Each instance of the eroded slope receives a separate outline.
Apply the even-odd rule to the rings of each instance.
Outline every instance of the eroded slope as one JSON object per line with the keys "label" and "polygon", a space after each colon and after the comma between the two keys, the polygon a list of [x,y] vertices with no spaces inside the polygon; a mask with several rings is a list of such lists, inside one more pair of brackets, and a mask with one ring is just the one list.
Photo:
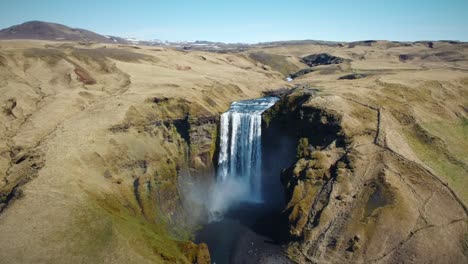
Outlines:
{"label": "eroded slope", "polygon": [[[306,68],[291,84],[303,87],[286,97],[283,112],[293,114],[289,120],[298,138],[297,162],[282,174],[288,200],[285,212],[290,224],[286,228],[290,236],[289,256],[299,262],[466,262],[467,217],[465,204],[467,200],[467,75],[466,44],[442,42],[420,43],[365,42],[346,45],[310,45],[275,47],[249,51],[235,55],[177,51],[151,47],[134,47],[29,41],[1,41],[0,46],[0,103],[2,108],[0,136],[0,263],[61,263],[68,262],[141,263],[164,262],[171,263],[210,262],[206,246],[189,242],[196,220],[197,207],[187,208],[181,186],[196,178],[211,181],[216,147],[218,114],[227,109],[230,101],[261,96],[264,91],[284,86],[284,75]],[[336,64],[307,66],[300,61],[305,57],[323,52],[342,59]]]}
{"label": "eroded slope", "polygon": [[294,260],[301,263],[309,262],[316,263],[370,262],[383,263],[415,263],[438,262],[463,263],[466,259],[467,210],[463,202],[449,187],[430,171],[418,163],[394,151],[386,142],[393,140],[388,127],[382,125],[386,120],[382,120],[380,108],[364,105],[336,96],[321,96],[319,92],[307,90],[293,92],[282,104],[288,105],[288,101],[302,101],[296,98],[310,98],[292,113],[279,111],[278,116],[288,115],[289,126],[294,127],[299,138],[296,164],[283,171],[282,180],[286,188],[288,204],[284,212],[288,220],[290,241],[288,254]]}
{"label": "eroded slope", "polygon": [[171,50],[97,45],[93,46],[70,43],[3,41],[0,49],[1,123],[0,194],[2,211],[0,215],[0,263],[65,263],[84,262],[117,263],[191,262],[206,263],[210,261],[206,246],[193,244],[189,239],[195,224],[183,208],[182,197],[178,187],[179,171],[187,171],[192,174],[211,168],[216,132],[215,116],[226,108],[233,99],[257,97],[263,89],[282,84],[280,74],[264,70],[243,56],[180,52]]}

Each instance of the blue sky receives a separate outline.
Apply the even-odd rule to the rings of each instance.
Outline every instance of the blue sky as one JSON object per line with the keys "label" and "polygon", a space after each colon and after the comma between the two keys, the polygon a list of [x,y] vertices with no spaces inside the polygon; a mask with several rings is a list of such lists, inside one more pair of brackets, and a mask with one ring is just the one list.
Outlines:
{"label": "blue sky", "polygon": [[184,40],[205,40],[231,42],[255,42],[279,40],[304,39],[343,41],[374,39],[401,40],[399,41],[448,39],[468,41],[468,0],[311,0],[285,1],[241,0],[233,1],[195,0],[191,1],[169,0],[165,1],[153,0],[141,1],[99,0],[0,0],[0,29],[31,20],[39,20],[59,23],[74,27],[85,28],[101,34],[108,34],[146,39],[157,39],[177,41]]}

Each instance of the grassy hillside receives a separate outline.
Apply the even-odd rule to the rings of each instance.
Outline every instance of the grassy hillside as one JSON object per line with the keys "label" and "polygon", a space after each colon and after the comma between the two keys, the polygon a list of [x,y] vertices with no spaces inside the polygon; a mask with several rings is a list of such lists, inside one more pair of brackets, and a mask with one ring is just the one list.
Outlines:
{"label": "grassy hillside", "polygon": [[216,124],[211,123],[233,100],[260,96],[262,91],[284,85],[281,74],[264,69],[243,56],[235,55],[177,51],[151,47],[136,48],[115,45],[42,42],[38,41],[1,41],[0,57],[1,121],[0,135],[0,195],[2,211],[0,215],[0,263],[39,262],[55,263],[86,262],[117,263],[206,263],[208,253],[205,245],[197,245],[189,241],[197,222],[184,208],[184,197],[179,187],[179,172],[184,169],[196,177],[197,171],[209,168],[214,151],[212,146],[216,140]]}
{"label": "grassy hillside", "polygon": [[[263,92],[277,88],[299,86],[297,93],[313,93],[317,96],[304,104],[303,114],[316,122],[306,130],[313,135],[330,121],[338,122],[347,147],[346,151],[340,146],[316,146],[309,158],[306,154],[296,173],[308,177],[297,191],[289,208],[299,224],[294,230],[298,234],[305,230],[306,245],[301,247],[293,243],[289,251],[306,250],[298,255],[302,259],[326,223],[335,228],[347,226],[339,245],[347,245],[350,236],[362,231],[369,242],[393,231],[389,244],[376,243],[355,255],[357,260],[372,259],[391,245],[406,241],[405,235],[412,236],[419,225],[418,209],[428,206],[428,219],[421,230],[432,230],[431,224],[442,230],[441,235],[464,235],[459,230],[466,226],[466,215],[443,185],[431,178],[426,168],[453,189],[464,202],[468,202],[467,156],[468,62],[464,43],[435,42],[430,48],[423,43],[402,45],[386,42],[373,42],[369,45],[293,45],[251,49],[241,53],[224,54],[141,46],[137,48],[110,44],[93,44],[13,40],[0,42],[0,203],[0,263],[68,263],[85,262],[118,263],[204,263],[208,262],[206,246],[188,241],[198,221],[189,211],[180,184],[181,179],[210,180],[215,145],[218,116],[235,100],[262,96]],[[345,59],[341,64],[316,66],[312,71],[287,84],[283,77],[306,67],[300,61],[303,56],[326,53]],[[364,186],[363,179],[374,182],[363,193],[349,217],[332,218],[336,208],[350,206],[354,191]],[[341,195],[330,195],[313,210],[308,210],[314,200],[322,195],[314,181],[322,183],[331,177]],[[394,195],[385,210],[376,209],[366,203],[377,192]],[[396,174],[404,175],[421,195],[417,197]],[[438,233],[430,231],[417,243],[433,241]],[[448,224],[438,216],[442,213],[458,220]],[[440,191],[436,200],[426,193],[429,188]],[[360,78],[348,80],[339,77],[356,73]],[[341,153],[347,153],[349,159],[337,164]],[[461,251],[455,246],[448,246],[458,258]],[[312,222],[308,213],[321,212]],[[339,258],[352,254],[333,251]],[[365,221],[355,222],[348,219],[360,219],[365,211]],[[382,165],[388,174],[378,173]],[[332,164],[335,172],[326,175]],[[414,246],[409,252],[417,252]]]}

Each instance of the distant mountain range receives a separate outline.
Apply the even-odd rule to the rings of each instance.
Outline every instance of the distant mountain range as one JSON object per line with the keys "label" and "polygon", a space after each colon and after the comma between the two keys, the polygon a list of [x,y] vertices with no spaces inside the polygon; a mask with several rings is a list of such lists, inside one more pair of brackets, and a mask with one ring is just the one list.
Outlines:
{"label": "distant mountain range", "polygon": [[0,30],[0,40],[23,39],[61,41],[93,42],[100,43],[110,43],[125,44],[140,45],[163,46],[169,46],[181,49],[215,50],[238,50],[243,47],[249,45],[245,44],[227,44],[218,42],[200,41],[191,41],[173,42],[157,40],[141,40],[134,38],[126,38],[99,34],[88,30],[77,28],[72,28],[61,24],[39,21],[31,21],[16,25]]}
{"label": "distant mountain range", "polygon": [[[39,21],[31,21],[16,25],[0,30],[0,40],[5,39],[27,39],[40,40],[63,41],[91,42],[102,43],[111,43],[133,45],[168,46],[179,49],[186,49],[203,50],[221,52],[231,52],[242,51],[254,47],[268,47],[298,45],[311,44],[344,47],[367,46],[371,46],[375,43],[383,43],[386,47],[399,46],[409,46],[415,43],[420,43],[432,47],[432,41],[406,42],[368,40],[352,42],[341,42],[310,40],[295,40],[268,42],[264,42],[255,44],[235,43],[228,43],[205,41],[186,41],[176,42],[156,40],[143,40],[98,34],[88,30],[76,28],[71,28],[61,24]],[[462,43],[457,41],[441,41],[456,44]]]}

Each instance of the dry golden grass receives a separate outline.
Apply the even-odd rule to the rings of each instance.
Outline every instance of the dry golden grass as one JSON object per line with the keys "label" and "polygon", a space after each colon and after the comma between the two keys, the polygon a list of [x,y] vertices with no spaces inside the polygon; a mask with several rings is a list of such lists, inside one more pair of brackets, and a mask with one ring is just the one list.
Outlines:
{"label": "dry golden grass", "polygon": [[[431,169],[467,201],[467,150],[468,66],[466,50],[450,44],[436,43],[433,50],[422,44],[404,47],[378,42],[371,46],[355,45],[351,48],[314,45],[281,47],[253,50],[238,54],[221,54],[202,52],[186,52],[150,47],[133,48],[99,44],[87,44],[26,41],[1,41],[0,72],[0,190],[7,193],[15,179],[28,173],[15,163],[24,156],[34,157],[27,164],[34,164],[38,155],[43,165],[36,178],[22,186],[24,197],[16,201],[0,214],[0,263],[60,263],[85,262],[120,263],[187,262],[193,252],[180,257],[186,245],[182,243],[186,229],[167,232],[167,224],[173,220],[179,198],[176,183],[178,166],[184,163],[186,147],[174,127],[152,127],[152,122],[186,117],[215,116],[226,110],[231,102],[237,99],[259,97],[265,91],[290,85],[303,84],[319,89],[325,100],[316,100],[317,105],[324,104],[343,117],[344,128],[357,145],[375,136],[379,122],[389,148]],[[318,70],[297,78],[290,84],[285,83],[283,76],[305,67],[299,57],[324,52],[353,61],[341,65],[319,66]],[[148,186],[160,188],[163,202],[156,203],[149,195],[141,205],[132,194],[135,178],[147,180]],[[342,76],[351,72],[369,73],[369,77],[353,80],[337,80]],[[378,121],[375,108],[380,108],[388,117]],[[138,208],[159,208],[157,213],[140,212]],[[411,59],[400,61],[400,54],[411,54]],[[311,188],[305,196],[308,203],[314,192]],[[143,160],[149,165],[137,166]],[[249,59],[249,54],[261,55]]]}
{"label": "dry golden grass", "polygon": [[[433,50],[422,44],[414,44],[410,46],[387,46],[388,42],[376,42],[369,46],[355,46],[351,48],[340,48],[316,45],[269,48],[268,53],[285,56],[293,55],[299,58],[314,53],[327,53],[352,60],[348,69],[343,65],[321,66],[315,71],[294,80],[295,84],[306,83],[318,88],[321,94],[338,96],[375,107],[384,109],[394,115],[395,119],[384,125],[394,132],[404,137],[394,140],[393,149],[398,152],[400,147],[409,143],[417,156],[424,165],[430,167],[462,196],[465,202],[468,202],[467,190],[468,182],[468,164],[466,158],[468,154],[466,123],[468,100],[468,63],[466,51],[459,46],[446,43],[436,43]],[[366,124],[373,124],[376,117],[375,111],[359,109],[354,106],[355,110],[342,110],[362,120],[367,120]],[[371,73],[368,77],[354,80],[338,80],[343,74],[350,71]],[[402,54],[412,54],[411,59],[401,62],[398,57]],[[419,133],[415,127],[424,127],[424,133]],[[436,138],[438,143],[427,139]],[[403,142],[405,136],[408,142]]]}
{"label": "dry golden grass", "polygon": [[[216,115],[228,108],[231,101],[243,98],[259,97],[264,90],[284,85],[281,74],[266,70],[243,56],[167,50],[154,51],[152,47],[137,49],[99,44],[86,46],[75,43],[60,44],[43,41],[1,41],[0,104],[2,110],[0,116],[0,197],[4,198],[17,183],[25,182],[22,199],[16,200],[0,216],[0,263],[28,263],[37,262],[60,263],[94,262],[109,263],[187,263],[202,253],[190,252],[190,248],[198,249],[187,241],[191,231],[189,224],[183,225],[185,216],[180,215],[180,195],[177,186],[177,169],[186,164],[184,143],[173,126],[156,125],[159,121],[184,118],[188,113],[193,118]],[[27,182],[31,175],[23,166],[35,166],[38,178]],[[141,197],[137,199],[134,193],[135,178],[142,180],[138,192]],[[19,165],[13,163],[23,157],[32,157]],[[124,131],[111,129],[117,126],[129,126]],[[156,189],[158,193],[145,190],[144,185]]]}

